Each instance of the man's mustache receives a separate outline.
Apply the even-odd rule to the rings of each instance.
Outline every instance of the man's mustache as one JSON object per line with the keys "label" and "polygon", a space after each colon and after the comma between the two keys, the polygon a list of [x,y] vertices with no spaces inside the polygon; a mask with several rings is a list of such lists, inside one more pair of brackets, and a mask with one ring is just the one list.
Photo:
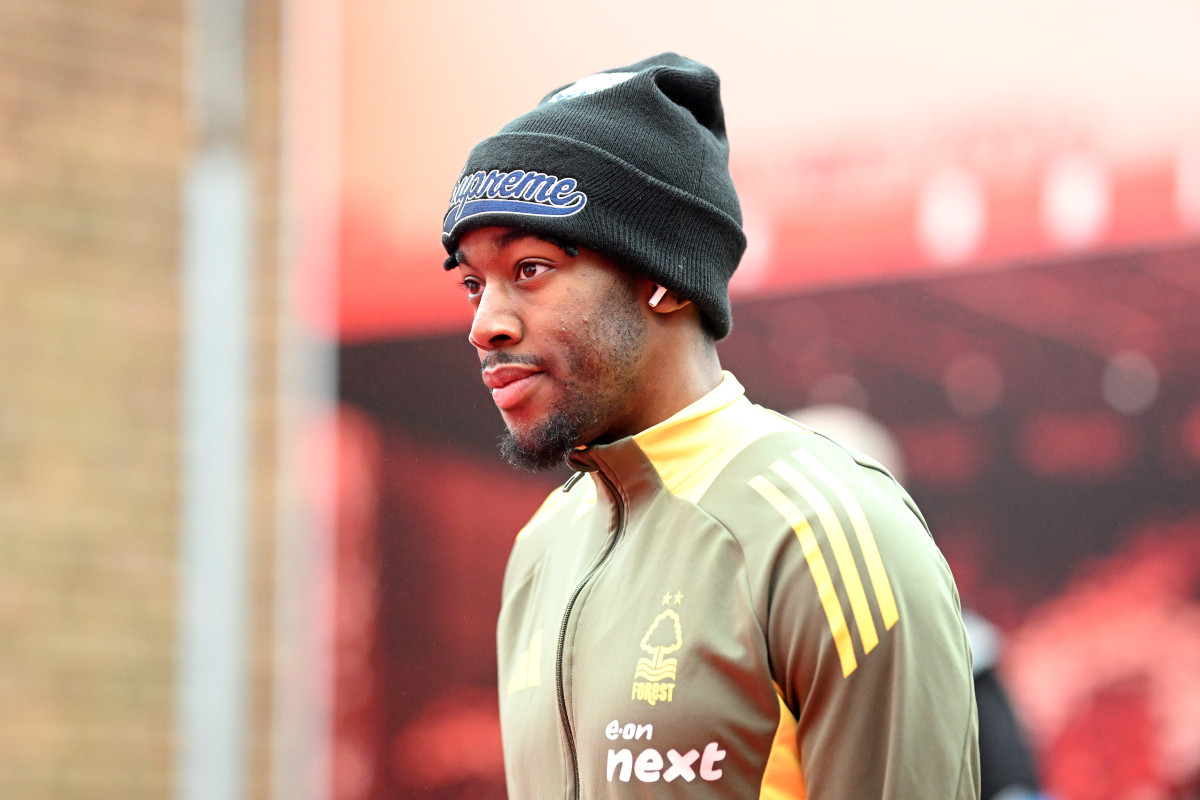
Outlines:
{"label": "man's mustache", "polygon": [[515,364],[533,366],[542,366],[542,360],[532,355],[518,355],[503,351],[494,351],[489,353],[481,363],[481,373],[487,370],[490,366],[499,365],[513,365]]}

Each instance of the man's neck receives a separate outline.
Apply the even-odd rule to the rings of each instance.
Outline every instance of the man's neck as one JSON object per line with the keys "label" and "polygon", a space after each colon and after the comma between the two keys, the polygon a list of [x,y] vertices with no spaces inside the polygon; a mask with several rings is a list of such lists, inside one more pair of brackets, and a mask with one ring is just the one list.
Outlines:
{"label": "man's neck", "polygon": [[593,439],[591,443],[603,444],[636,434],[668,419],[714,390],[722,381],[721,366],[714,347],[692,349],[685,357],[678,353],[657,363],[651,356],[645,365],[638,388],[629,400],[627,413],[619,417],[604,434]]}

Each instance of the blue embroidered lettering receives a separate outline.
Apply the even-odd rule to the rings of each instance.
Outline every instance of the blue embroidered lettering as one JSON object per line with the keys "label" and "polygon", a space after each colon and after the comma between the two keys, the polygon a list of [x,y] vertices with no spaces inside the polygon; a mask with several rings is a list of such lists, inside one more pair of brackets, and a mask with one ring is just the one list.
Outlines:
{"label": "blue embroidered lettering", "polygon": [[587,205],[587,194],[578,188],[578,181],[574,178],[562,178],[544,173],[519,170],[504,172],[495,169],[488,171],[481,170],[462,177],[453,191],[443,227],[443,238],[449,238],[457,224],[477,214],[496,213],[559,217],[576,214]]}
{"label": "blue embroidered lettering", "polygon": [[547,198],[538,195],[553,187],[555,179],[543,173],[527,173],[515,193],[517,197],[526,200],[534,200],[539,203],[546,202]]}
{"label": "blue embroidered lettering", "polygon": [[508,174],[499,188],[497,193],[500,198],[508,198],[513,196],[515,188],[520,182],[526,173],[521,170],[515,170]]}
{"label": "blue embroidered lettering", "polygon": [[486,178],[486,174],[481,170],[473,175],[467,190],[467,199],[473,199],[480,196],[482,193],[481,189]]}
{"label": "blue embroidered lettering", "polygon": [[555,184],[550,192],[549,201],[554,204],[562,204],[565,197],[575,190],[578,182],[571,178],[565,178]]}
{"label": "blue embroidered lettering", "polygon": [[499,186],[503,180],[507,177],[507,173],[501,173],[496,170],[492,170],[487,176],[481,188],[480,194],[489,197],[494,197],[497,195]]}

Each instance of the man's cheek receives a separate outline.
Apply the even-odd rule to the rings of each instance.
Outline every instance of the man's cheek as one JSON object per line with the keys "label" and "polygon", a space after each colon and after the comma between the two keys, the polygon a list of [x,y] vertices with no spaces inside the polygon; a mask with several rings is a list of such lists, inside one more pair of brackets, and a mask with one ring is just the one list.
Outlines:
{"label": "man's cheek", "polygon": [[563,328],[555,338],[555,347],[556,351],[552,360],[552,374],[558,382],[572,382],[586,371],[588,348],[581,345],[575,331],[569,328]]}

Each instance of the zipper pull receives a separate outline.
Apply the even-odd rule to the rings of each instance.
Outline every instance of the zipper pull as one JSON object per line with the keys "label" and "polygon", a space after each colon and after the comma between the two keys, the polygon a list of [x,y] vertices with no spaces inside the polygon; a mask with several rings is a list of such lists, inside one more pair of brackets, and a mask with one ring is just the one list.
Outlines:
{"label": "zipper pull", "polygon": [[568,480],[564,485],[562,489],[563,493],[569,493],[574,486],[579,482],[586,473],[582,471],[577,471]]}

